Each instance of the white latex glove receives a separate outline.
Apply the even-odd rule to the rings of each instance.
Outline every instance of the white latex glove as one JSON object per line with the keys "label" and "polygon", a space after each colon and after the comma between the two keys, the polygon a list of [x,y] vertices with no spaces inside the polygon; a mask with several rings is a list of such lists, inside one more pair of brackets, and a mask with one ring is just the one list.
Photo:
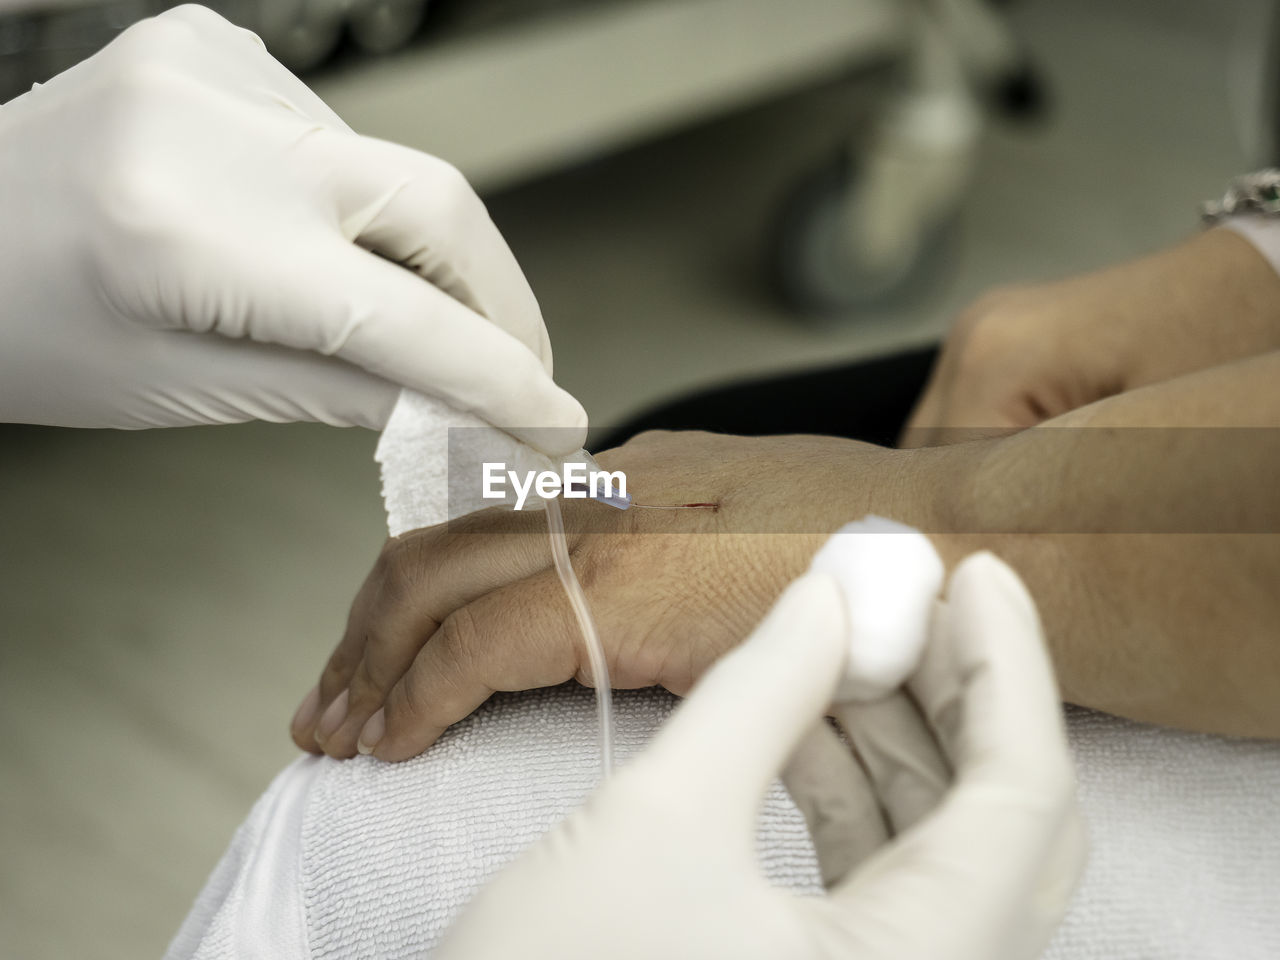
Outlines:
{"label": "white latex glove", "polygon": [[266,419],[383,426],[401,385],[432,394],[529,440],[527,428],[557,427],[533,442],[552,455],[581,448],[587,419],[580,405],[551,381],[551,350],[538,305],[517,264],[481,202],[454,168],[431,156],[356,134],[266,51],[257,37],[201,7],[187,5],[136,25],[89,59],[0,108],[0,298],[0,420],[122,429]]}
{"label": "white latex glove", "polygon": [[[793,754],[790,784],[807,812],[825,819],[814,835],[825,864],[856,847],[864,852],[888,836],[878,804],[894,822],[902,791],[874,765],[866,775],[843,746],[832,763],[828,748],[840,742],[821,720],[846,664],[845,617],[837,581],[826,573],[809,573],[792,585],[748,641],[713,668],[644,753],[617,773],[583,808],[539,841],[476,896],[435,955],[444,960],[553,956],[562,960],[681,958],[919,960],[1012,960],[1037,956],[1060,918],[1080,868],[1082,849],[1060,708],[1033,605],[1015,575],[991,555],[976,555],[960,565],[939,608],[921,664],[907,684],[930,732],[930,763],[943,763],[955,776],[936,810],[833,884],[826,898],[800,898],[766,883],[754,854],[756,816],[767,785]],[[897,715],[880,734],[884,744],[903,733]]]}

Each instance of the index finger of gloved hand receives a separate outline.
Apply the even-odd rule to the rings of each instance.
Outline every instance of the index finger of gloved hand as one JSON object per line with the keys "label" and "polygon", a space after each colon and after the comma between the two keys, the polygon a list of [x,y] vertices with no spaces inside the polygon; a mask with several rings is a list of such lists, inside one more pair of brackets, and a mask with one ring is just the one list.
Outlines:
{"label": "index finger of gloved hand", "polygon": [[490,592],[450,614],[418,653],[411,666],[387,696],[384,708],[373,716],[359,737],[362,751],[386,761],[399,761],[415,757],[432,744],[448,727],[466,717],[496,691],[518,691],[556,685],[577,676],[582,659],[574,620],[553,572],[547,571]]}
{"label": "index finger of gloved hand", "polygon": [[586,413],[575,399],[555,385],[538,357],[516,338],[432,284],[390,261],[333,236],[318,241],[309,234],[278,255],[263,256],[262,244],[246,245],[251,250],[219,251],[228,280],[242,286],[207,321],[207,328],[230,337],[243,337],[336,356],[396,384],[439,397],[460,410],[470,412],[555,456],[580,449],[585,438]]}
{"label": "index finger of gloved hand", "polygon": [[344,236],[411,270],[520,341],[539,359],[548,375],[552,372],[550,343],[537,301],[513,254],[481,200],[460,172],[444,160],[400,145],[372,138],[319,133],[302,140],[298,145],[334,172],[325,185],[331,190]]}
{"label": "index finger of gloved hand", "polygon": [[950,768],[918,708],[908,695],[899,690],[875,702],[837,704],[832,711],[861,761],[894,834],[904,832],[936,808],[951,783]]}
{"label": "index finger of gloved hand", "polygon": [[884,816],[864,769],[824,718],[814,723],[782,770],[781,778],[794,803],[805,818],[818,859],[824,885],[829,887],[841,880],[855,867],[888,841],[889,835]]}
{"label": "index finger of gloved hand", "polygon": [[641,759],[660,782],[683,785],[681,792],[690,802],[708,810],[713,821],[725,824],[731,835],[752,836],[761,798],[806,732],[825,711],[845,666],[847,625],[842,595],[836,581],[827,574],[809,573],[791,584],[746,642],[719,661],[703,677]]}
{"label": "index finger of gloved hand", "polygon": [[992,554],[984,552],[965,558],[952,575],[945,604],[940,604],[935,617],[936,641],[930,643],[920,667],[908,685],[930,722],[958,777],[971,782],[987,780],[1028,789],[1043,786],[1057,792],[1070,780],[1071,767],[1066,742],[1060,702],[1034,602],[1015,573]]}
{"label": "index finger of gloved hand", "polygon": [[336,426],[359,426],[377,430],[384,426],[399,394],[399,386],[342,360],[271,344],[169,331],[162,337],[147,332],[145,351],[150,372],[146,383],[131,391],[122,414],[135,426],[170,426],[176,424],[223,424],[259,420],[270,422],[321,422]]}
{"label": "index finger of gloved hand", "polygon": [[264,99],[297,115],[322,122],[329,126],[349,131],[350,127],[309,88],[266,50],[266,45],[256,33],[232,23],[209,8],[190,2],[165,11],[153,18],[153,24],[186,25],[191,31],[185,43],[172,35],[157,39],[166,41],[163,53],[180,61],[186,72],[197,73],[201,77],[215,80],[220,91],[248,93],[251,102]]}

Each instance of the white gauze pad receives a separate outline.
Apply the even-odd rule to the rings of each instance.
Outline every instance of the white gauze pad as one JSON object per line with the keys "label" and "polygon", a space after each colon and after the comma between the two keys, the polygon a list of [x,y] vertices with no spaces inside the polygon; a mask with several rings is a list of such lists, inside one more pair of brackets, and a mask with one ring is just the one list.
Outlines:
{"label": "white gauze pad", "polygon": [[[508,469],[526,473],[560,469],[565,463],[580,462],[594,470],[596,464],[584,450],[556,461],[471,413],[460,412],[441,400],[404,389],[381,436],[375,455],[380,466],[390,535],[399,536],[410,530],[436,525],[482,509],[506,503],[513,506],[516,501],[508,486],[506,499],[483,499],[479,481],[483,462],[503,462]],[[540,509],[543,502],[531,494],[523,508]]]}

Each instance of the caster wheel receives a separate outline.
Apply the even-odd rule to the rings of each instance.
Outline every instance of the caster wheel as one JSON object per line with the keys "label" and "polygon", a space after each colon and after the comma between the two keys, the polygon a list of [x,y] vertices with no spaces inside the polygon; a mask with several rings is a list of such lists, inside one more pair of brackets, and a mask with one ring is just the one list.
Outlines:
{"label": "caster wheel", "polygon": [[808,314],[830,316],[861,308],[884,307],[911,301],[932,287],[953,244],[955,218],[953,214],[926,236],[920,237],[914,254],[888,269],[866,263],[852,246],[845,226],[851,211],[855,217],[862,185],[845,153],[804,178],[783,203],[772,240],[771,265],[776,287],[784,302]]}
{"label": "caster wheel", "polygon": [[424,20],[426,0],[366,0],[353,9],[348,26],[348,30],[352,40],[358,48],[368,54],[379,55],[392,52],[406,45],[413,39]]}
{"label": "caster wheel", "polygon": [[340,0],[303,0],[303,2],[281,7],[274,12],[277,21],[263,25],[261,33],[269,51],[292,72],[301,74],[321,66],[333,56],[342,40],[345,23],[344,11]]}
{"label": "caster wheel", "polygon": [[1032,123],[1042,120],[1047,116],[1050,106],[1050,93],[1042,74],[1029,63],[1024,61],[996,81],[991,92],[993,104],[1002,116],[1017,122]]}

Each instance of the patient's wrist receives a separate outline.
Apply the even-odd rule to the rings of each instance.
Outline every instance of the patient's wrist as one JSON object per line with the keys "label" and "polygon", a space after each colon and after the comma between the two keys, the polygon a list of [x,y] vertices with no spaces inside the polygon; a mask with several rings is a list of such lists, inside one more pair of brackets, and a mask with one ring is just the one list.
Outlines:
{"label": "patient's wrist", "polygon": [[882,484],[872,494],[867,511],[913,526],[928,535],[949,570],[965,556],[988,545],[975,492],[984,464],[996,448],[1000,438],[994,437],[946,445],[895,450],[887,461]]}
{"label": "patient's wrist", "polygon": [[1128,389],[1280,348],[1280,277],[1261,253],[1246,238],[1228,227],[1204,232],[1146,261],[1146,277],[1140,278],[1129,295],[1148,302],[1133,309],[1145,311],[1144,336],[1128,342],[1129,355],[1125,364],[1130,373],[1123,386]]}

